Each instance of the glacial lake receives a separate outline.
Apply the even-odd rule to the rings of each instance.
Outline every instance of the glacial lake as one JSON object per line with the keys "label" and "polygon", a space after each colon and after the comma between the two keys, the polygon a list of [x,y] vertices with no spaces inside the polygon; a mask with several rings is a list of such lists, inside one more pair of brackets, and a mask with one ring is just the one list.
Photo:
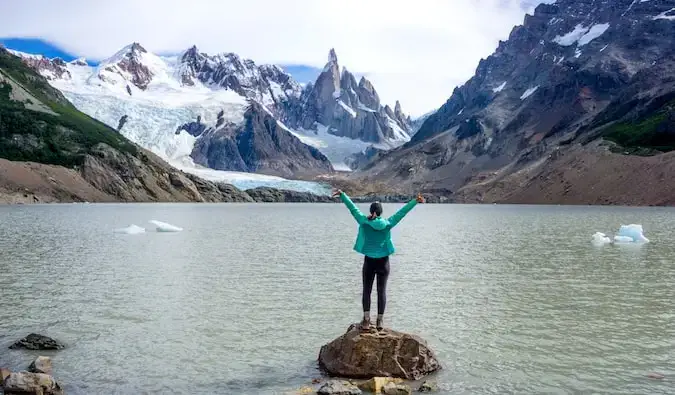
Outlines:
{"label": "glacial lake", "polygon": [[[304,386],[320,375],[316,363],[320,346],[340,335],[361,317],[361,257],[352,250],[357,228],[347,209],[341,204],[68,204],[0,207],[0,366],[21,371],[39,354],[52,356],[55,376],[70,394],[284,394]],[[445,368],[431,378],[440,384],[442,394],[675,394],[675,208],[648,208],[478,205],[426,205],[417,206],[392,233],[398,252],[392,257],[386,323],[394,329],[421,335],[435,352]],[[621,224],[642,224],[651,243],[637,246],[592,246],[590,236],[598,230],[613,236]],[[52,353],[7,349],[10,344],[33,331],[65,341],[67,348]],[[149,220],[163,221],[185,228],[179,233],[156,233]],[[131,235],[112,232],[132,224],[148,228],[146,233]],[[663,381],[646,377],[652,371],[665,375]],[[385,215],[393,213],[400,205],[385,205]]]}

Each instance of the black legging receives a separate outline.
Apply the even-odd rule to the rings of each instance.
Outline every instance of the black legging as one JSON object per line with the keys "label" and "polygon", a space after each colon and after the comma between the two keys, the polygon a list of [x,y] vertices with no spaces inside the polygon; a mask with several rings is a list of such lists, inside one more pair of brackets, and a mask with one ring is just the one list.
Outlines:
{"label": "black legging", "polygon": [[372,258],[365,256],[362,272],[363,280],[363,294],[362,299],[363,311],[366,312],[370,311],[372,287],[376,274],[377,276],[378,311],[378,314],[384,314],[386,302],[386,289],[387,281],[390,270],[389,259],[388,257],[380,258]]}

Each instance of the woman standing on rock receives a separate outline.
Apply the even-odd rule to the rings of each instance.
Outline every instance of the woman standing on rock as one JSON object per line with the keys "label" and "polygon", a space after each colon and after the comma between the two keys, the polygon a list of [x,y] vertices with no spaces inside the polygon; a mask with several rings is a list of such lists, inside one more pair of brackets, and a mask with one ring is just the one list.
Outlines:
{"label": "woman standing on rock", "polygon": [[335,190],[332,197],[339,196],[359,225],[358,235],[354,247],[355,251],[364,255],[364,262],[362,270],[363,289],[362,302],[364,315],[361,324],[362,330],[368,330],[371,324],[370,317],[371,291],[375,277],[377,277],[378,311],[376,326],[377,330],[383,330],[383,318],[386,302],[386,287],[390,269],[389,262],[389,257],[395,251],[390,232],[418,203],[424,203],[424,199],[420,194],[414,199],[409,202],[397,212],[387,219],[381,217],[383,209],[379,202],[372,203],[370,207],[370,215],[366,216],[362,213],[345,193],[340,190]]}

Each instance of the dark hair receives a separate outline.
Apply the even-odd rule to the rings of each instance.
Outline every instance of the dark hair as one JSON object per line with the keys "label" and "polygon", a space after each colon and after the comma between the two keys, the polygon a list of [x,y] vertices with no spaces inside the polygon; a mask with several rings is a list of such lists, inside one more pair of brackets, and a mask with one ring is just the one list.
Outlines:
{"label": "dark hair", "polygon": [[382,214],[383,210],[382,206],[380,202],[373,202],[370,206],[370,215],[367,219],[372,220],[378,217]]}

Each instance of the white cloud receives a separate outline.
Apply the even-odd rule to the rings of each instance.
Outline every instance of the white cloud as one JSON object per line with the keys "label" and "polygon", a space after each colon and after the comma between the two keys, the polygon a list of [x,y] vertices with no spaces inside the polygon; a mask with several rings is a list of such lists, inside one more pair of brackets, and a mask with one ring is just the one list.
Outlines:
{"label": "white cloud", "polygon": [[405,111],[419,115],[439,106],[450,96],[454,87],[472,76],[480,58],[488,56],[496,47],[499,39],[506,39],[513,26],[522,23],[525,11],[538,2],[534,0],[386,0],[297,0],[276,1],[266,0],[142,0],[93,1],[89,0],[22,0],[1,2],[0,37],[35,37],[47,39],[73,53],[94,59],[106,58],[123,46],[135,41],[154,52],[178,52],[194,44],[207,53],[236,52],[259,63],[278,63],[303,64],[322,67],[326,60],[328,48],[335,47],[341,64],[351,70],[367,74],[374,83],[383,101],[392,104],[399,98]]}

